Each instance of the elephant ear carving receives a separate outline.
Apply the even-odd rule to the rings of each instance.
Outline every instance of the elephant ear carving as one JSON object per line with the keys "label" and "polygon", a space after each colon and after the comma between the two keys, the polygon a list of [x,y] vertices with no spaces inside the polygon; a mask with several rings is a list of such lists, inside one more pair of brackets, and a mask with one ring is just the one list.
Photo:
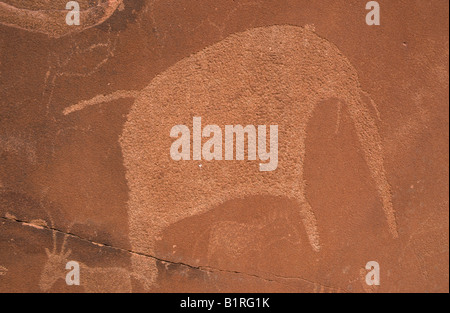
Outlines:
{"label": "elephant ear carving", "polygon": [[100,1],[100,3],[94,6],[90,6],[88,0],[80,0],[76,1],[80,4],[80,26],[72,25],[70,26],[66,24],[66,16],[69,11],[66,10],[66,0],[62,0],[47,2],[49,4],[32,1],[21,4],[21,2],[14,0],[9,0],[4,2],[0,2],[0,23],[7,26],[33,32],[45,34],[53,38],[57,38],[65,36],[69,34],[80,32],[84,30],[101,24],[107,20],[116,10],[121,5],[123,0],[112,0]]}

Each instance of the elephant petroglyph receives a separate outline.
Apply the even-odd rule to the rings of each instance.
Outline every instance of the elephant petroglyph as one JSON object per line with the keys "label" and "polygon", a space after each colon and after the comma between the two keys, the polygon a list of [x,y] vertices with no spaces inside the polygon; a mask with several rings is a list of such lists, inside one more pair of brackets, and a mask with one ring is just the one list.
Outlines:
{"label": "elephant petroglyph", "polygon": [[[120,139],[129,190],[129,218],[130,240],[134,251],[146,254],[155,254],[155,245],[163,229],[180,220],[203,213],[228,200],[260,195],[282,196],[297,201],[310,244],[316,252],[321,248],[317,222],[305,193],[304,162],[306,156],[305,142],[308,124],[318,104],[327,99],[338,99],[345,107],[354,124],[365,159],[381,199],[388,227],[393,237],[398,237],[390,187],[386,177],[381,139],[374,119],[364,101],[356,70],[334,45],[316,35],[311,29],[293,26],[272,26],[253,29],[233,35],[179,62],[152,80],[149,86],[138,92],[119,91],[113,94],[78,103],[64,111],[66,115],[98,103],[121,98],[136,97]],[[279,166],[275,172],[259,172],[255,163],[227,161],[215,161],[202,164],[197,161],[174,162],[170,157],[170,130],[175,124],[192,125],[193,116],[201,116],[207,124],[279,125]],[[133,260],[134,270],[144,274],[151,283],[156,282],[156,263],[150,259],[137,258]]]}

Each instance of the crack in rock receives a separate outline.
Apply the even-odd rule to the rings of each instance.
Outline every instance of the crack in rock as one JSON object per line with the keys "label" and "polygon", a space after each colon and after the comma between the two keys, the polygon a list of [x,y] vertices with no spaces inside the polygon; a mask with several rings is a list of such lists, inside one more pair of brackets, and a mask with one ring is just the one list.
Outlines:
{"label": "crack in rock", "polygon": [[[70,232],[66,232],[56,228],[43,225],[39,225],[26,221],[18,219],[10,215],[5,216],[0,216],[0,219],[7,221],[21,224],[25,226],[36,228],[36,229],[54,232],[98,246],[115,250],[130,254],[153,259],[160,262],[175,265],[183,266],[192,269],[208,273],[222,273],[242,275],[270,282],[292,287],[293,286],[275,279],[254,274],[244,272],[229,270],[225,270],[208,266],[196,266],[181,262],[177,262],[163,259],[155,256],[107,244],[103,243],[99,243]],[[336,291],[342,289],[338,288],[332,287],[300,277],[286,277],[271,273],[265,273],[265,274],[284,280],[296,280],[310,284],[316,287],[318,286],[330,289]]]}

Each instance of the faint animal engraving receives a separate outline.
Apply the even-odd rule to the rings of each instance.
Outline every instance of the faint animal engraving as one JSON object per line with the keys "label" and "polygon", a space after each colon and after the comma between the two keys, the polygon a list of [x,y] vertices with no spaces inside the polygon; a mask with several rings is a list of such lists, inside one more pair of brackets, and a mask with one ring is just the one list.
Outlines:
{"label": "faint animal engraving", "polygon": [[[110,59],[114,55],[119,34],[113,39],[108,35],[106,39],[100,38],[93,44],[88,43],[88,45],[75,42],[68,47],[69,51],[67,54],[61,53],[61,55],[52,53],[48,57],[48,64],[49,68],[45,75],[44,82],[44,87],[42,95],[45,102],[46,102],[47,112],[49,112],[54,95],[54,91],[58,80],[62,78],[74,78],[72,77],[86,78],[98,72]],[[79,60],[102,57],[95,65],[86,68],[81,61]]]}
{"label": "faint animal engraving", "polygon": [[71,26],[66,24],[66,16],[69,11],[65,10],[67,1],[65,0],[52,3],[49,10],[49,3],[41,4],[44,9],[37,10],[33,10],[25,8],[20,8],[0,1],[0,24],[15,28],[48,35],[50,37],[57,38],[88,29],[101,24],[107,20],[116,10],[121,5],[123,5],[123,0],[111,0],[99,1],[96,6],[89,6],[89,0],[78,0],[81,5],[88,8],[80,12],[81,21],[79,26]]}
{"label": "faint animal engraving", "polygon": [[[127,120],[120,142],[123,152],[127,181],[129,188],[129,218],[130,240],[134,251],[146,254],[154,254],[157,239],[166,227],[183,219],[203,213],[226,201],[256,195],[268,195],[286,197],[297,202],[310,243],[315,252],[321,249],[317,221],[306,196],[306,184],[304,175],[305,145],[309,121],[321,102],[328,99],[339,99],[353,121],[365,159],[381,199],[389,230],[394,238],[398,236],[390,186],[387,180],[380,134],[369,107],[363,100],[364,92],[361,88],[356,70],[336,46],[315,34],[312,27],[305,28],[290,26],[272,26],[253,29],[233,35],[179,62],[152,80],[149,86],[138,92],[122,91],[106,96],[99,95],[91,100],[81,102],[65,109],[64,114],[71,114],[91,105],[123,98],[136,98]],[[175,125],[190,125],[193,116],[202,116],[206,123],[218,124],[222,121],[234,124],[279,124],[280,162],[278,170],[270,173],[260,173],[250,164],[211,162],[200,165],[194,162],[173,162],[169,156],[169,130]],[[151,282],[155,282],[157,273],[155,260],[132,260],[135,271],[143,274]]]}
{"label": "faint animal engraving", "polygon": [[[297,229],[297,225],[291,223],[287,214],[283,217],[283,212],[271,212],[270,216],[265,216],[263,220],[256,221],[252,223],[245,224],[232,221],[222,221],[211,226],[207,254],[208,266],[222,268],[226,263],[231,264],[235,264],[247,256],[260,253],[264,248],[271,247],[275,244],[280,242],[285,241],[296,247],[300,246],[301,240],[300,234]],[[278,232],[276,235],[264,233],[264,230],[272,230],[277,227],[283,226],[282,237]]]}

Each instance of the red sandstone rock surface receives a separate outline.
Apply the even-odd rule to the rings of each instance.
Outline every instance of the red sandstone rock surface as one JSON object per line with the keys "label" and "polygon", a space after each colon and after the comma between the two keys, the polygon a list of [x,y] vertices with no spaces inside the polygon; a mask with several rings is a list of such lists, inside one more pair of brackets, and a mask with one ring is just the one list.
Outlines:
{"label": "red sandstone rock surface", "polygon": [[[365,1],[249,0],[238,1],[224,0],[178,1],[136,0],[79,1],[84,17],[80,26],[65,25],[65,1],[4,0],[0,2],[0,292],[449,292],[448,90],[448,2],[440,0],[413,2],[380,0],[381,26],[367,26]],[[171,128],[176,125],[192,126],[193,117],[201,117],[204,125],[279,125],[279,159],[276,171],[260,173],[257,161],[175,161],[170,158]],[[71,260],[81,264],[81,286],[66,286],[66,265]],[[366,285],[366,264],[372,260],[381,264],[381,286]]]}

